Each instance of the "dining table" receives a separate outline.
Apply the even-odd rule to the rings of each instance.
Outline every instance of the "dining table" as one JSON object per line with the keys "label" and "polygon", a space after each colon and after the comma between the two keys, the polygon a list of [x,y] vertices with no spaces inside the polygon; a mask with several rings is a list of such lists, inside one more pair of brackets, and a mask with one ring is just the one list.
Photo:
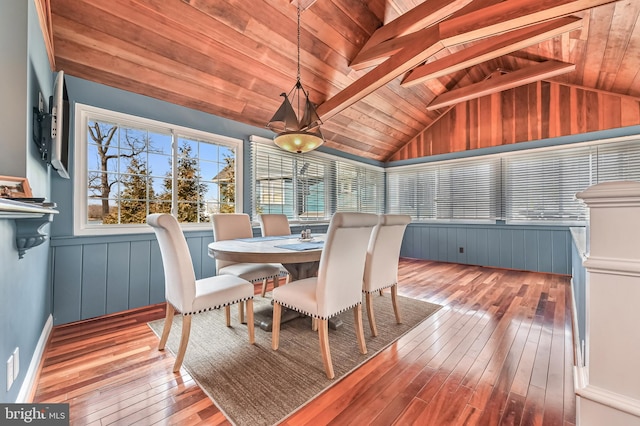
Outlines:
{"label": "dining table", "polygon": [[[314,234],[311,238],[301,239],[299,235],[257,237],[216,241],[208,244],[208,255],[214,259],[243,263],[281,263],[290,275],[290,280],[294,281],[317,275],[326,234]],[[254,316],[256,325],[266,331],[272,331],[272,309],[270,304],[268,309],[263,312],[255,311]],[[299,312],[283,308],[281,324],[303,316]],[[336,328],[341,325],[341,321],[331,321],[331,327]]]}

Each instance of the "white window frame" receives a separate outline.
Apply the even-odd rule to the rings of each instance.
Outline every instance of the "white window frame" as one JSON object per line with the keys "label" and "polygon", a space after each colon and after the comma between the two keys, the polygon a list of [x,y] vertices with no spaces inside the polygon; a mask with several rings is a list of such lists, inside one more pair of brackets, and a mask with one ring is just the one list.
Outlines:
{"label": "white window frame", "polygon": [[[243,158],[243,140],[227,137],[163,122],[83,104],[76,102],[74,112],[75,117],[74,134],[74,186],[73,203],[75,207],[73,213],[74,235],[113,235],[150,233],[154,231],[146,224],[100,224],[92,225],[87,223],[88,194],[87,181],[87,128],[89,120],[108,121],[113,121],[139,128],[145,128],[170,133],[176,138],[176,136],[196,139],[229,146],[235,150],[236,156],[235,166],[236,190],[236,212],[243,212]],[[183,230],[211,230],[211,223],[180,223]],[[174,138],[174,156],[176,151]]]}
{"label": "white window frame", "polygon": [[[387,212],[394,214],[410,214],[414,222],[427,223],[458,223],[481,224],[494,223],[502,218],[500,211],[496,212],[497,216],[490,218],[469,218],[439,217],[442,213],[438,211],[438,205],[439,197],[446,196],[444,205],[449,204],[449,197],[456,195],[450,191],[441,196],[438,192],[440,188],[440,169],[451,169],[458,165],[472,165],[476,163],[485,163],[490,167],[494,167],[499,154],[489,154],[491,155],[475,156],[462,158],[428,162],[417,164],[387,168],[387,179],[386,200]],[[425,190],[427,186],[426,182],[416,184],[414,196],[416,196],[412,209],[401,206],[402,200],[391,196],[391,192],[397,190],[389,183],[391,176],[405,174],[415,177],[416,182],[426,178],[420,173],[424,170],[431,174],[429,178],[435,180],[431,183],[429,195],[434,196],[430,204],[418,196],[419,192]],[[429,213],[428,217],[416,217],[413,210],[417,211],[422,208],[417,206],[424,206],[422,210]],[[496,169],[498,182],[501,172],[499,162]],[[491,204],[496,202],[501,203],[502,194],[499,194],[499,199],[491,200]],[[391,198],[398,203],[391,204]],[[497,183],[500,189],[501,182]]]}
{"label": "white window frame", "polygon": [[[315,159],[333,164],[329,167],[335,168],[335,163],[342,163],[352,165],[360,169],[370,169],[382,173],[383,179],[383,186],[386,181],[385,172],[385,168],[369,164],[334,155],[318,151],[305,154],[311,162]],[[330,209],[329,216],[332,215],[337,207],[334,203],[337,196],[337,181],[333,181],[328,174],[325,178],[325,208]],[[256,195],[255,180],[255,170],[252,170],[252,181],[251,185],[252,191],[251,207],[252,211],[251,214],[255,221],[257,218],[255,199]],[[330,219],[326,218],[320,219],[304,219],[300,220],[294,219],[290,219],[291,224],[299,224],[328,223]],[[251,143],[264,145],[273,146],[273,141],[263,137],[252,135],[250,138]],[[380,213],[384,213],[386,201],[384,188],[381,192],[382,196],[382,201],[380,205]],[[252,147],[252,156],[253,157],[255,147]],[[252,158],[252,168],[254,162]]]}
{"label": "white window frame", "polygon": [[[624,155],[624,150],[630,147],[640,147],[640,134],[628,136],[549,146],[536,148],[518,149],[512,151],[437,161],[428,161],[423,163],[392,167],[386,168],[387,178],[387,186],[386,199],[387,211],[391,213],[405,213],[411,215],[414,222],[431,223],[445,223],[449,222],[462,223],[496,223],[496,220],[502,220],[508,224],[518,224],[556,226],[582,226],[586,225],[586,220],[556,219],[537,220],[533,218],[507,218],[507,205],[510,201],[508,187],[509,187],[507,165],[505,160],[516,157],[524,157],[531,155],[532,159],[540,154],[560,152],[589,147],[593,147],[590,161],[589,178],[591,185],[607,181],[600,168],[617,166],[607,163],[599,164],[599,149],[607,148],[619,142],[620,155]],[[483,158],[496,158],[500,158],[502,175],[501,182],[501,217],[494,220],[468,219],[441,219],[416,217],[413,211],[418,207],[407,208],[402,206],[399,198],[393,198],[389,193],[395,189],[389,186],[390,179],[405,173],[419,175],[422,169],[435,169],[442,164],[463,164],[464,161]],[[616,179],[632,179],[640,176],[640,153],[634,149],[632,153],[626,158],[627,162],[619,166],[622,170],[616,175]],[[420,200],[415,200],[415,205],[419,204]],[[585,205],[586,217],[588,217],[588,212]]]}

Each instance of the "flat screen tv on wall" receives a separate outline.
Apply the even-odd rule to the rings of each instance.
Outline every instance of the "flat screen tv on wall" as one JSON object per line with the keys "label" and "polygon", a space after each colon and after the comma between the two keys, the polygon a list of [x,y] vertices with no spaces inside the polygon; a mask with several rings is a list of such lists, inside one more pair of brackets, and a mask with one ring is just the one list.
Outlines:
{"label": "flat screen tv on wall", "polygon": [[45,161],[53,167],[61,177],[69,179],[70,154],[69,133],[69,103],[63,71],[59,71],[54,81],[53,94],[49,99],[49,108],[48,112],[41,111],[34,107],[34,113],[37,124],[34,123],[34,140],[37,145],[43,161]]}
{"label": "flat screen tv on wall", "polygon": [[69,103],[63,71],[59,71],[54,82],[53,94],[50,98],[50,114],[51,118],[50,133],[51,142],[50,155],[50,163],[60,176],[69,179],[69,172]]}

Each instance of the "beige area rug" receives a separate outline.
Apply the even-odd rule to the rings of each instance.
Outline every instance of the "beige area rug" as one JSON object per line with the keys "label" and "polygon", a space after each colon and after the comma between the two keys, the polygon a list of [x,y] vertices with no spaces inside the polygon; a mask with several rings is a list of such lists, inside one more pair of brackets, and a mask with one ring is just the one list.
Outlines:
{"label": "beige area rug", "polygon": [[[326,379],[317,334],[311,330],[311,319],[299,318],[282,325],[279,348],[276,352],[271,349],[271,333],[256,327],[256,345],[249,345],[247,327],[238,323],[238,307],[232,307],[232,328],[225,327],[224,310],[216,310],[194,316],[189,344],[187,348],[183,366],[226,416],[237,425],[275,425],[379,352],[442,307],[406,297],[398,297],[403,324],[395,324],[390,295],[387,291],[383,296],[374,295],[374,305],[378,334],[374,339],[371,335],[363,303],[363,322],[368,353],[364,356],[359,352],[353,324],[353,311],[348,311],[340,315],[343,325],[336,330],[329,329],[329,340],[335,375],[335,380]],[[179,343],[181,318],[175,317],[167,347],[174,355]],[[268,293],[266,299],[258,296],[254,299],[254,311],[258,313],[270,309],[270,301]],[[161,334],[164,320],[158,320],[148,324],[157,335]]]}

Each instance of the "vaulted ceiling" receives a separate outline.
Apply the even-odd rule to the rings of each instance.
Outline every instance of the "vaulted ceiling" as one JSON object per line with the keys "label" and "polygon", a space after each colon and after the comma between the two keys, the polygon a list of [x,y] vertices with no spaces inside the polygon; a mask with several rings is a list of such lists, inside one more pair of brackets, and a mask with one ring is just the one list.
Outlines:
{"label": "vaulted ceiling", "polygon": [[[447,105],[532,81],[545,80],[640,98],[640,0],[301,0],[301,79],[324,122],[322,127],[328,147],[383,162],[441,117]],[[55,69],[80,78],[137,93],[259,127],[265,126],[281,102],[280,94],[290,90],[296,81],[297,57],[297,0],[202,0],[38,0],[44,11],[44,25],[50,30],[50,59]]]}

